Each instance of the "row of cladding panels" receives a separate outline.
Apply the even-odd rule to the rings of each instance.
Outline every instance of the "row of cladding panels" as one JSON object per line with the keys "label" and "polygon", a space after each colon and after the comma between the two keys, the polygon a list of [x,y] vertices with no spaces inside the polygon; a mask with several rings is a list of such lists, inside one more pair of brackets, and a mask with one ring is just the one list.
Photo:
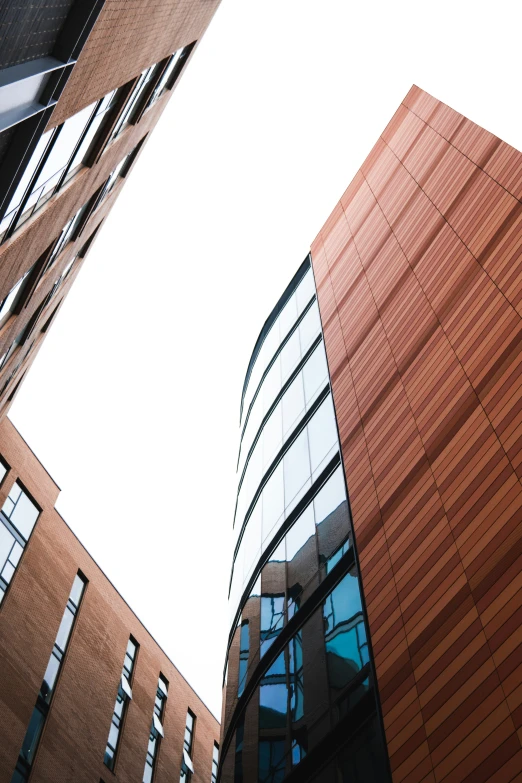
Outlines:
{"label": "row of cladding panels", "polygon": [[50,120],[48,127],[56,126],[86,106],[134,78],[145,68],[167,57],[180,48],[200,40],[218,7],[220,0],[109,0],[105,0],[102,10],[83,49]]}
{"label": "row of cladding panels", "polygon": [[522,401],[522,154],[416,87],[412,88],[311,247],[312,257],[372,639],[388,748],[395,783],[485,781],[500,783],[522,779]]}
{"label": "row of cladding panels", "polygon": [[[43,509],[0,610],[0,764],[0,783],[9,783],[36,700],[75,575],[80,568],[89,580],[57,686],[31,776],[35,783],[54,782],[92,783],[101,779],[126,782],[142,780],[159,672],[170,682],[164,721],[165,737],[160,746],[155,775],[157,783],[177,780],[180,774],[186,714],[189,707],[197,717],[194,744],[194,783],[210,783],[214,741],[219,741],[219,724],[139,621],[55,510],[54,506],[59,490],[9,421],[5,419],[0,425],[0,453],[12,468],[0,488],[0,508],[18,476]],[[123,725],[115,775],[104,766],[103,759],[128,639],[131,633],[140,645],[132,684],[133,696]]]}

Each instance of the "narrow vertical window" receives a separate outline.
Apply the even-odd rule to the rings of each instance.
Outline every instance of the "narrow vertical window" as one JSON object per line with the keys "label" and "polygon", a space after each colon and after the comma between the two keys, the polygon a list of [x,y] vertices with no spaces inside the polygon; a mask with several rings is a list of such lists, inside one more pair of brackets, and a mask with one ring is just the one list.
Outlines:
{"label": "narrow vertical window", "polygon": [[183,750],[183,757],[180,778],[180,783],[190,783],[191,778],[194,771],[192,759],[193,741],[196,716],[188,709],[186,721]]}
{"label": "narrow vertical window", "polygon": [[249,621],[244,621],[241,627],[240,636],[239,672],[238,673],[238,698],[242,695],[245,685],[247,673],[249,652]]}
{"label": "narrow vertical window", "polygon": [[218,768],[219,758],[219,745],[214,741],[213,751],[212,768],[211,779],[211,783],[216,783],[217,779]]}
{"label": "narrow vertical window", "polygon": [[[17,481],[11,489],[0,512],[0,603],[1,603],[18,565],[23,551],[31,534],[40,513],[40,510]],[[5,475],[4,466],[0,462],[0,474]]]}
{"label": "narrow vertical window", "polygon": [[137,642],[130,636],[125,655],[122,673],[119,685],[106,748],[104,756],[104,763],[110,770],[114,770],[116,757],[123,721],[129,702],[132,698],[132,693],[131,684],[132,678],[138,646]]}
{"label": "narrow vertical window", "polygon": [[79,573],[75,577],[71,591],[44,677],[22,746],[11,783],[25,783],[28,779],[30,774],[41,735],[56,687],[57,682],[69,643],[72,631],[86,585],[86,578]]}
{"label": "narrow vertical window", "polygon": [[164,735],[163,725],[166,702],[168,694],[168,682],[160,673],[154,707],[150,732],[149,741],[143,778],[143,783],[150,783],[153,779],[155,765],[161,740]]}

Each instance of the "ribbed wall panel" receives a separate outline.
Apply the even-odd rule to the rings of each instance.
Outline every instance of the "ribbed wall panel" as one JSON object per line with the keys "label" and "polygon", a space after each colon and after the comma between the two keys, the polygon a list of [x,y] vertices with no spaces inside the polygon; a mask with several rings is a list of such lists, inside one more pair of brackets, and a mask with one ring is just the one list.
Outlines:
{"label": "ribbed wall panel", "polygon": [[393,778],[396,783],[522,780],[522,317],[522,154],[419,89],[412,88],[315,240],[312,255],[369,619]]}

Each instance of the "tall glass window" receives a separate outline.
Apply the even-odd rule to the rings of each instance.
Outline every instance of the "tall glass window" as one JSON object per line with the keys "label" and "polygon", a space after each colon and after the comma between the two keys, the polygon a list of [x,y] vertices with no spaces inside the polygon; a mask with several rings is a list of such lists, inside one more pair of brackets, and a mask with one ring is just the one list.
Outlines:
{"label": "tall glass window", "polygon": [[194,770],[192,758],[193,752],[193,742],[196,716],[189,710],[187,711],[183,748],[183,757],[180,776],[180,783],[190,783]]}
{"label": "tall glass window", "polygon": [[27,279],[33,268],[32,266],[18,281],[8,294],[0,303],[0,325],[7,320],[8,317],[16,306],[23,295],[23,286]]}
{"label": "tall glass window", "polygon": [[217,783],[217,778],[219,758],[219,745],[214,741],[213,751],[212,766],[211,779],[211,783]]}
{"label": "tall glass window", "polygon": [[129,703],[132,698],[131,682],[134,669],[138,646],[137,642],[130,636],[125,655],[122,673],[119,685],[106,748],[104,756],[104,763],[110,770],[114,770],[123,721]]}
{"label": "tall glass window", "polygon": [[168,694],[168,682],[160,673],[158,683],[151,726],[145,766],[143,778],[143,783],[150,783],[153,779],[155,766],[161,740],[164,735],[163,725],[166,702]]}
{"label": "tall glass window", "polygon": [[116,89],[100,100],[83,109],[68,119],[61,125],[44,133],[40,139],[8,206],[0,224],[0,232],[8,231],[6,235],[10,235],[18,225],[27,220],[49,198],[58,191],[85,159],[103,121],[114,104]]}
{"label": "tall glass window", "polygon": [[[244,549],[244,558],[245,574],[250,575],[254,562],[246,562],[246,552],[259,552],[258,546],[265,547],[273,536],[277,528],[297,504],[323,470],[338,451],[338,441],[335,417],[330,394],[323,400],[312,417],[284,454],[266,481],[258,497],[247,521],[240,547]],[[236,513],[236,526],[239,532],[242,528],[242,522],[252,499],[245,494],[240,493]]]}
{"label": "tall glass window", "polygon": [[64,657],[69,644],[72,631],[84,592],[87,580],[79,572],[75,577],[71,591],[39,693],[22,745],[15,771],[10,783],[24,783],[28,780],[39,742],[62,666]]}
{"label": "tall glass window", "polygon": [[[1,603],[18,565],[24,549],[40,514],[40,510],[17,481],[11,489],[2,508],[0,516],[0,603]],[[5,469],[2,464],[0,469],[5,473]]]}
{"label": "tall glass window", "polygon": [[254,394],[260,382],[262,375],[280,345],[294,325],[296,321],[306,308],[315,294],[315,287],[311,268],[301,281],[296,290],[291,296],[283,309],[272,325],[264,339],[250,373],[243,399],[242,408],[242,418],[243,422]]}
{"label": "tall glass window", "polygon": [[240,639],[239,670],[238,673],[238,698],[242,695],[245,685],[248,666],[249,648],[249,623],[247,619],[241,624]]}
{"label": "tall glass window", "polygon": [[254,437],[263,418],[269,410],[285,384],[321,333],[321,327],[318,307],[315,301],[305,314],[294,331],[276,355],[258,387],[256,395],[243,417],[243,439],[249,429],[253,428],[254,434],[249,437]]}

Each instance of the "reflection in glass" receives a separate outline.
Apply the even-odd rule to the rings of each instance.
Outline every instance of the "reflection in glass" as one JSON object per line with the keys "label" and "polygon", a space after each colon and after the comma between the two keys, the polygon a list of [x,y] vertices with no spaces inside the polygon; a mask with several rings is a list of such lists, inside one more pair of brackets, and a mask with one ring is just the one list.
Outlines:
{"label": "reflection in glass", "polygon": [[268,650],[281,631],[284,625],[284,595],[262,595],[261,599],[260,650],[261,657]]}
{"label": "reflection in glass", "polygon": [[285,728],[288,709],[288,692],[286,680],[285,652],[282,652],[265,674],[260,685],[260,690],[259,729],[270,729]]}
{"label": "reflection in glass", "polygon": [[249,622],[245,620],[241,626],[240,637],[239,669],[238,678],[238,698],[243,694],[247,674],[249,650]]}
{"label": "reflection in glass", "polygon": [[334,691],[338,692],[346,686],[369,660],[367,643],[364,625],[359,585],[355,569],[351,570],[333,590],[324,603],[323,613],[325,625],[325,639],[327,664],[330,686]]}
{"label": "reflection in glass", "polygon": [[259,743],[259,783],[280,783],[284,780],[285,774],[285,744],[284,740],[277,739],[271,740],[262,739]]}

